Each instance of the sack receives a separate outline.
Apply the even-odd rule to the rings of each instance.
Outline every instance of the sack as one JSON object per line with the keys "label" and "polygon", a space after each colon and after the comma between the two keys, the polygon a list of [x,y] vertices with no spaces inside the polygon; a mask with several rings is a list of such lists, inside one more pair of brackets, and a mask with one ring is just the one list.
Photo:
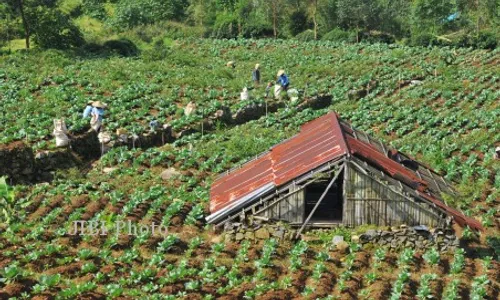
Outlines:
{"label": "sack", "polygon": [[242,101],[247,100],[249,99],[249,95],[248,90],[247,88],[244,88],[240,95],[240,97]]}
{"label": "sack", "polygon": [[282,87],[279,85],[275,85],[274,91],[274,95],[275,99],[279,99],[281,97],[280,93],[281,95]]}
{"label": "sack", "polygon": [[116,134],[118,137],[118,141],[123,143],[127,143],[128,139],[128,133],[126,129],[118,129],[116,130]]}
{"label": "sack", "polygon": [[185,116],[189,116],[191,115],[195,112],[196,108],[196,104],[193,102],[189,102],[185,108],[184,112]]}
{"label": "sack", "polygon": [[98,118],[98,115],[96,114],[92,114],[92,117],[90,121],[90,125],[93,130],[97,132],[98,132],[102,124],[101,123]]}
{"label": "sack", "polygon": [[291,89],[287,91],[288,98],[293,102],[297,101],[299,98],[299,93],[297,89]]}
{"label": "sack", "polygon": [[128,138],[127,134],[122,134],[118,135],[118,141],[123,143],[127,143],[128,142]]}
{"label": "sack", "polygon": [[64,147],[68,146],[70,141],[67,135],[67,128],[64,119],[54,119],[53,121],[54,127],[53,134],[55,137],[56,143],[56,147]]}
{"label": "sack", "polygon": [[106,144],[110,142],[111,140],[111,134],[108,132],[102,132],[98,134],[98,139],[101,144]]}

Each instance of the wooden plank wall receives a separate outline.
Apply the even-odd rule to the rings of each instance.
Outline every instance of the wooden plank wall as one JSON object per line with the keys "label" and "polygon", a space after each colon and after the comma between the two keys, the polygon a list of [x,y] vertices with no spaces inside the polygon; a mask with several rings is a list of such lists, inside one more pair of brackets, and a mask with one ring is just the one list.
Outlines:
{"label": "wooden plank wall", "polygon": [[373,224],[381,226],[388,226],[404,224],[411,225],[418,225],[437,226],[443,224],[444,220],[434,208],[425,203],[416,203],[411,201],[405,197],[389,189],[387,186],[383,185],[349,165],[346,173],[344,213],[343,224],[350,226],[355,226],[365,224]]}
{"label": "wooden plank wall", "polygon": [[[303,190],[298,192],[279,202],[279,203],[268,209],[262,215],[270,219],[277,220],[281,220],[286,221],[292,223],[302,223],[304,220],[304,205],[305,203],[304,198],[305,194],[305,190]],[[298,187],[291,185],[289,192],[293,192]]]}

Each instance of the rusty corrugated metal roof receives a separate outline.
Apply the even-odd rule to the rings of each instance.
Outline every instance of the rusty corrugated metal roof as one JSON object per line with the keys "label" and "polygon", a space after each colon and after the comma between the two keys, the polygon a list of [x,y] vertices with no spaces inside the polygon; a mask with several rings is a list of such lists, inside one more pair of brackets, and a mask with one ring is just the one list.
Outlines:
{"label": "rusty corrugated metal roof", "polygon": [[209,210],[213,213],[235,202],[252,191],[269,183],[279,186],[311,170],[346,154],[347,150],[336,115],[331,113],[303,125],[299,134],[275,146],[266,154],[219,178],[213,183],[210,193],[211,202]]}
{"label": "rusty corrugated metal roof", "polygon": [[275,146],[268,152],[236,169],[217,178],[211,187],[210,196],[210,210],[213,214],[225,208],[229,208],[239,200],[256,190],[271,185],[278,187],[320,166],[349,154],[359,158],[403,183],[418,191],[423,198],[437,206],[455,219],[462,226],[469,225],[472,229],[483,230],[481,224],[475,220],[467,217],[458,211],[445,205],[440,199],[440,195],[429,189],[429,182],[418,176],[418,174],[390,158],[386,155],[383,144],[374,146],[366,135],[363,139],[358,139],[352,128],[344,122],[340,121],[336,113],[332,112],[303,125],[299,134]]}
{"label": "rusty corrugated metal roof", "polygon": [[260,188],[269,183],[274,181],[274,177],[272,167],[271,153],[270,152],[253,161],[246,164],[241,168],[236,170],[229,174],[220,178],[213,183],[211,187],[210,198],[210,211],[213,213],[235,201],[256,189]]}

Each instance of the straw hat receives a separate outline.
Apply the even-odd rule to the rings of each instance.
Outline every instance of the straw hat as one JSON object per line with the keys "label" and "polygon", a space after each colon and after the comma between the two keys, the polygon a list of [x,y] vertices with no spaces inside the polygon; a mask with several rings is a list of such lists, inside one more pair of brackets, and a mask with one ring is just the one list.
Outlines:
{"label": "straw hat", "polygon": [[255,67],[255,69],[259,69],[260,68],[260,64],[256,64]]}
{"label": "straw hat", "polygon": [[279,70],[277,74],[278,77],[286,73],[285,72],[284,70],[283,70]]}
{"label": "straw hat", "polygon": [[231,67],[229,66],[234,66],[235,62],[234,64],[234,61],[230,61],[228,62],[227,62],[226,66]]}
{"label": "straw hat", "polygon": [[94,103],[93,101],[93,106],[99,108],[106,108],[107,106],[106,104],[99,101],[95,101]]}

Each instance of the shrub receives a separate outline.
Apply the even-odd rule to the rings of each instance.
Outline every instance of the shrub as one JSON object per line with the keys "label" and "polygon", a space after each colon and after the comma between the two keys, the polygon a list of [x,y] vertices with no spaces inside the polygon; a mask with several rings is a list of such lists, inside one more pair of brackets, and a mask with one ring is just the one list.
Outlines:
{"label": "shrub", "polygon": [[470,47],[482,49],[495,49],[498,44],[498,37],[494,32],[490,31],[482,31],[476,36],[472,33],[464,33],[455,38],[453,44],[460,47]]}
{"label": "shrub", "polygon": [[82,35],[78,28],[73,24],[69,17],[58,10],[47,8],[41,6],[29,14],[32,14],[28,17],[33,21],[31,27],[34,42],[41,48],[47,48],[64,49],[81,46],[85,43]]}
{"label": "shrub", "polygon": [[297,37],[294,37],[298,40],[303,42],[312,41],[314,40],[314,31],[309,29],[295,36]]}
{"label": "shrub", "polygon": [[244,38],[249,38],[268,37],[272,37],[273,35],[273,29],[270,24],[264,23],[255,22],[255,23],[248,24],[244,26],[242,30],[242,34]]}
{"label": "shrub", "polygon": [[434,35],[427,33],[422,33],[420,34],[416,34],[412,36],[410,44],[413,46],[425,46],[423,47],[435,45],[439,44],[437,39]]}
{"label": "shrub", "polygon": [[324,40],[329,41],[340,42],[355,43],[356,41],[356,34],[355,32],[345,31],[339,28],[334,28],[334,29],[324,35],[321,39]]}
{"label": "shrub", "polygon": [[166,46],[163,39],[159,39],[153,43],[153,47],[144,51],[143,50],[142,57],[147,61],[157,61],[165,59],[171,52],[170,48]]}
{"label": "shrub", "polygon": [[139,52],[139,50],[135,44],[130,40],[125,38],[121,38],[117,40],[112,40],[106,41],[103,45],[105,49],[111,52],[116,53],[122,56],[128,57],[132,56],[136,56]]}
{"label": "shrub", "polygon": [[212,36],[214,38],[222,39],[223,38],[236,38],[238,34],[238,26],[236,17],[232,14],[226,13],[222,13],[217,15],[216,21],[213,27]]}
{"label": "shrub", "polygon": [[207,37],[207,32],[205,28],[201,26],[188,26],[184,24],[175,22],[168,22],[163,26],[165,29],[164,35],[169,38],[176,39],[192,37],[198,38],[203,37]]}
{"label": "shrub", "polygon": [[476,48],[487,49],[494,49],[497,47],[498,43],[498,38],[494,32],[488,31],[482,31],[484,32],[480,32],[478,36],[474,39],[474,43]]}
{"label": "shrub", "polygon": [[361,34],[361,40],[366,42],[373,43],[383,43],[390,44],[395,43],[395,39],[392,35],[385,33],[377,31],[371,31],[369,32],[365,32]]}

